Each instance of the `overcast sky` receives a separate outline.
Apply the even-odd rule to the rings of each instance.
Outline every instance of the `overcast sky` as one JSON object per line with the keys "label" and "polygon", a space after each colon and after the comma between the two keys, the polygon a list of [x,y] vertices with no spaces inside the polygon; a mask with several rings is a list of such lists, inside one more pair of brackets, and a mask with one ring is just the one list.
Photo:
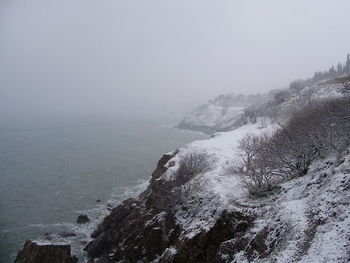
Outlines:
{"label": "overcast sky", "polygon": [[167,112],[181,111],[222,93],[254,93],[287,86],[292,79],[309,77],[317,70],[323,70],[336,63],[345,60],[346,53],[350,51],[350,0],[229,0],[225,1],[211,0],[139,0],[59,0],[55,1],[41,0],[0,0],[0,116],[10,117],[14,114],[48,114],[52,113],[73,114],[105,114]]}

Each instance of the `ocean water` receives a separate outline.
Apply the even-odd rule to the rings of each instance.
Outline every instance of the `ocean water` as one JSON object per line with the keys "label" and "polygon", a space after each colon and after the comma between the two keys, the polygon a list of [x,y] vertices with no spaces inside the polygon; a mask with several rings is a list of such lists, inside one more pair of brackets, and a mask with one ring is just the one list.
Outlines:
{"label": "ocean water", "polygon": [[[145,188],[152,172],[161,155],[194,140],[206,138],[206,136],[193,132],[176,130],[162,125],[161,121],[120,118],[112,120],[97,120],[63,121],[35,124],[0,126],[0,263],[14,262],[17,251],[21,249],[26,239],[35,239],[44,242],[67,242],[72,244],[73,252],[79,256],[83,263],[84,255],[81,250],[89,240],[89,235],[96,225],[108,212],[109,208],[116,205],[124,199],[137,194]],[[85,225],[75,224],[78,214],[88,214],[92,222]]]}

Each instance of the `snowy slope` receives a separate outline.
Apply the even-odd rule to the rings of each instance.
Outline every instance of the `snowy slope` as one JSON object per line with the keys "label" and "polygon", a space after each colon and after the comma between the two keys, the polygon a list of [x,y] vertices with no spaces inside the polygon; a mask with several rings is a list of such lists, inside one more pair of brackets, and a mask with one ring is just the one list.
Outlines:
{"label": "snowy slope", "polygon": [[[248,123],[230,131],[216,133],[212,138],[193,142],[163,156],[160,160],[152,176],[149,187],[137,198],[127,200],[113,210],[93,234],[94,240],[87,245],[86,249],[90,257],[101,258],[96,262],[111,263],[126,259],[131,262],[188,263],[208,263],[275,262],[279,263],[296,262],[328,262],[341,263],[350,261],[350,148],[321,160],[312,163],[306,175],[292,179],[279,185],[263,197],[253,197],[248,195],[241,183],[239,175],[235,174],[231,168],[240,159],[239,144],[242,138],[249,134],[257,135],[261,134],[272,135],[280,123],[266,117],[270,109],[286,118],[292,112],[312,100],[320,100],[350,95],[347,84],[331,83],[295,90],[286,90],[261,107],[261,114],[255,123]],[[181,161],[194,154],[206,153],[210,166],[192,173],[179,173]],[[218,108],[223,107],[230,108],[231,102],[226,98],[222,98],[215,102],[210,102],[199,114],[200,118],[206,116],[204,109],[211,109],[216,121],[221,119]],[[177,178],[185,174],[191,178],[178,184]],[[199,123],[207,125],[212,123],[204,119]]]}
{"label": "snowy slope", "polygon": [[245,108],[252,105],[257,105],[262,103],[266,101],[267,96],[263,95],[252,95],[248,96],[231,94],[221,95],[210,101],[192,110],[177,126],[178,128],[185,129],[200,131],[210,134],[219,131],[227,131],[233,128],[236,122],[240,119],[243,113]]}
{"label": "snowy slope", "polygon": [[241,119],[245,109],[252,107],[257,110],[258,115],[263,116],[267,114],[284,119],[288,118],[291,114],[307,104],[311,101],[335,98],[350,95],[350,78],[342,78],[329,81],[317,83],[310,87],[307,86],[298,90],[291,88],[278,91],[273,91],[264,95],[247,96],[230,94],[226,95],[222,95],[192,110],[177,126],[178,128],[205,132],[205,133],[212,134],[216,132],[228,131],[238,127],[242,124]]}
{"label": "snowy slope", "polygon": [[280,117],[282,119],[288,119],[293,113],[298,111],[309,103],[313,101],[321,101],[327,99],[334,99],[346,96],[350,96],[350,79],[349,82],[342,83],[338,83],[335,81],[328,84],[327,83],[323,84],[322,83],[316,84],[310,87],[305,87],[300,90],[287,89],[282,91],[278,93],[265,105],[263,110],[263,114],[269,112],[276,117]]}
{"label": "snowy slope", "polygon": [[[90,257],[99,258],[97,262],[104,263],[120,262],[123,258],[136,262],[180,263],[185,262],[194,263],[201,262],[208,263],[275,262],[279,263],[296,262],[327,262],[342,263],[350,260],[350,148],[335,156],[329,156],[312,164],[307,174],[281,184],[275,190],[264,197],[255,198],[248,195],[240,183],[240,177],[232,172],[231,165],[240,157],[238,148],[240,140],[248,134],[272,134],[276,129],[275,124],[266,122],[262,126],[259,120],[256,124],[246,124],[232,131],[219,133],[209,139],[192,142],[174,152],[164,155],[152,176],[150,186],[137,198],[127,200],[113,210],[93,234],[94,239],[86,248]],[[182,189],[189,190],[168,196],[171,190],[177,187],[174,183],[181,160],[193,153],[206,153],[210,164],[209,168],[198,173],[190,180],[181,185]],[[182,202],[171,202],[179,197]],[[171,206],[164,206],[164,202],[168,202]]]}
{"label": "snowy slope", "polygon": [[[178,153],[171,161],[177,164],[181,158],[186,155],[195,152],[205,152],[210,156],[211,162],[211,169],[199,175],[193,180],[188,183],[195,185],[199,183],[201,187],[191,193],[191,197],[194,200],[193,205],[187,212],[179,211],[176,214],[176,218],[186,231],[186,238],[192,237],[203,229],[210,229],[222,212],[232,206],[244,193],[238,178],[232,175],[229,170],[232,163],[238,156],[238,152],[237,148],[241,139],[248,134],[271,133],[273,129],[273,125],[263,128],[258,124],[249,124],[232,131],[221,133],[210,139],[197,141],[180,148]],[[170,179],[177,169],[177,165],[168,168],[166,173],[163,174],[162,178]],[[197,202],[200,198],[207,205],[198,210]]]}
{"label": "snowy slope", "polygon": [[[191,239],[203,231],[209,231],[214,225],[223,211],[239,211],[243,213],[256,215],[253,226],[245,233],[246,240],[253,240],[262,233],[267,233],[264,239],[267,250],[267,256],[263,259],[251,255],[247,256],[249,250],[243,250],[235,255],[221,255],[224,262],[345,262],[349,259],[350,247],[350,175],[350,158],[349,149],[340,160],[333,156],[326,160],[319,161],[313,164],[307,175],[282,184],[280,190],[269,197],[253,200],[247,196],[240,184],[240,179],[229,171],[230,164],[239,157],[237,147],[240,140],[247,134],[272,133],[274,129],[272,125],[262,128],[257,124],[249,124],[229,132],[223,132],[208,140],[196,141],[180,149],[178,154],[171,161],[177,163],[179,159],[191,152],[206,152],[211,156],[213,164],[210,170],[197,176],[194,180],[190,181],[193,190],[186,211],[179,209],[175,215],[177,221],[185,230],[183,234],[183,239]],[[176,164],[167,170],[162,176],[169,179],[177,168]],[[226,242],[234,244],[237,240],[233,239]]]}

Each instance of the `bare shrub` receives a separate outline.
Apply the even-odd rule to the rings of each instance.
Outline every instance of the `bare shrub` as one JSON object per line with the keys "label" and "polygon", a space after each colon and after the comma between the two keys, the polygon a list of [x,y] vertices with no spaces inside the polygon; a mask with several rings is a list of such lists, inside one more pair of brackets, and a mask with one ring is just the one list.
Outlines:
{"label": "bare shrub", "polygon": [[177,187],[184,184],[190,180],[198,174],[205,171],[209,169],[210,164],[209,163],[209,157],[207,153],[203,152],[194,152],[186,155],[181,158],[179,162],[179,166],[177,170],[174,175],[174,183]]}
{"label": "bare shrub", "polygon": [[175,172],[173,176],[173,180],[168,182],[168,208],[169,212],[173,212],[174,208],[178,205],[182,205],[186,203],[189,196],[199,190],[200,186],[200,181],[196,181],[192,182],[191,180],[201,173],[207,171],[210,167],[210,159],[208,154],[204,152],[194,152],[186,155],[182,157],[179,161],[179,167]]}
{"label": "bare shrub", "polygon": [[190,203],[194,196],[198,195],[198,194],[201,190],[203,187],[200,180],[195,179],[190,182],[172,188],[171,193],[172,198],[171,202],[173,207],[177,205],[185,207],[186,205]]}
{"label": "bare shrub", "polygon": [[256,108],[251,106],[252,107],[249,107],[245,108],[242,116],[242,120],[243,124],[254,123],[252,124],[256,123],[258,116],[259,113],[257,109]]}
{"label": "bare shrub", "polygon": [[267,191],[280,182],[291,178],[295,176],[301,176],[306,174],[312,162],[317,159],[323,158],[332,153],[336,153],[344,149],[349,146],[350,132],[350,98],[344,98],[318,102],[313,102],[298,112],[288,121],[271,137],[265,136],[255,136],[249,135],[242,140],[239,147],[241,154],[240,160],[235,165],[233,171],[241,176],[243,185],[247,188],[248,192],[254,195]]}
{"label": "bare shrub", "polygon": [[251,195],[259,195],[270,190],[279,182],[284,179],[283,173],[281,173],[279,166],[271,156],[269,149],[270,148],[269,141],[269,137],[265,135],[258,136],[248,135],[240,142],[239,148],[241,152],[240,160],[232,167],[232,172],[239,175],[241,179],[241,182]]}
{"label": "bare shrub", "polygon": [[302,146],[302,149],[309,154],[311,159],[316,158],[324,158],[332,152],[336,152],[344,148],[349,144],[350,126],[350,98],[342,98],[312,103],[293,116],[283,129],[283,131],[290,139],[299,143],[299,147]]}

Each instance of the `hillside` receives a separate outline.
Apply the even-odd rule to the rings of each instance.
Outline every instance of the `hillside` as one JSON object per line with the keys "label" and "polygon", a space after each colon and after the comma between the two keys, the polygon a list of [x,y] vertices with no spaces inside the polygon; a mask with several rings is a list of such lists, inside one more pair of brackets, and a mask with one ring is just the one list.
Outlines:
{"label": "hillside", "polygon": [[[270,100],[252,109],[244,104],[234,104],[246,108],[236,120],[238,127],[230,131],[217,133],[210,139],[193,142],[163,156],[160,160],[147,189],[137,197],[126,200],[111,211],[92,234],[92,240],[85,248],[90,262],[106,263],[119,262],[207,263],[248,262],[346,262],[350,260],[350,206],[349,202],[350,194],[350,82],[345,78],[320,82],[310,87],[292,88],[275,93]],[[224,97],[211,101],[207,108],[212,108],[217,104],[230,109],[232,100]]]}
{"label": "hillside", "polygon": [[186,115],[176,127],[182,129],[198,131],[210,134],[217,132],[228,131],[236,128],[259,116],[266,116],[273,117],[277,114],[283,119],[288,119],[292,111],[294,111],[305,105],[310,101],[337,97],[341,93],[348,93],[350,89],[349,85],[350,79],[350,56],[348,53],[346,62],[344,64],[338,63],[337,67],[332,66],[328,70],[315,72],[313,77],[303,80],[298,80],[291,82],[288,89],[277,90],[273,90],[266,94],[248,95],[250,96],[230,94],[221,95],[210,101],[193,109],[191,112]]}
{"label": "hillside", "polygon": [[267,101],[269,95],[259,95],[261,94],[247,96],[243,95],[229,94],[221,95],[194,109],[176,126],[177,128],[190,130],[199,131],[209,134],[220,131],[227,131],[237,127],[236,123],[241,117],[247,107],[254,105],[260,105]]}
{"label": "hillside", "polygon": [[[326,157],[312,160],[303,176],[293,176],[278,183],[266,194],[255,197],[248,194],[239,175],[231,171],[232,164],[241,157],[240,142],[248,134],[253,135],[266,134],[271,137],[281,126],[270,118],[260,116],[255,123],[248,123],[232,131],[220,133],[208,140],[196,141],[164,156],[160,161],[147,190],[137,198],[127,200],[112,211],[92,235],[94,239],[85,249],[92,258],[99,258],[97,262],[180,262],[342,262],[349,260],[350,212],[349,200],[350,196],[350,150],[348,146],[336,154],[329,152]],[[310,98],[315,99],[324,99],[327,93],[333,98],[348,97],[348,82],[332,86],[325,84],[314,86]],[[265,105],[263,109],[278,108],[281,113],[294,108],[296,97],[304,97],[304,89],[288,95],[283,101],[273,101]],[[345,107],[346,114],[350,114],[350,105]],[[347,126],[350,119],[345,119]]]}
{"label": "hillside", "polygon": [[273,118],[278,116],[282,119],[288,119],[291,113],[304,106],[311,101],[340,97],[346,94],[350,93],[350,81],[349,77],[343,77],[325,81],[321,81],[311,86],[306,86],[302,88],[291,87],[283,90],[276,90],[264,95],[250,96],[222,95],[209,102],[194,109],[176,126],[177,128],[204,132],[204,133],[211,134],[218,132],[228,131],[236,128],[247,122],[253,113],[254,118],[267,116]]}

